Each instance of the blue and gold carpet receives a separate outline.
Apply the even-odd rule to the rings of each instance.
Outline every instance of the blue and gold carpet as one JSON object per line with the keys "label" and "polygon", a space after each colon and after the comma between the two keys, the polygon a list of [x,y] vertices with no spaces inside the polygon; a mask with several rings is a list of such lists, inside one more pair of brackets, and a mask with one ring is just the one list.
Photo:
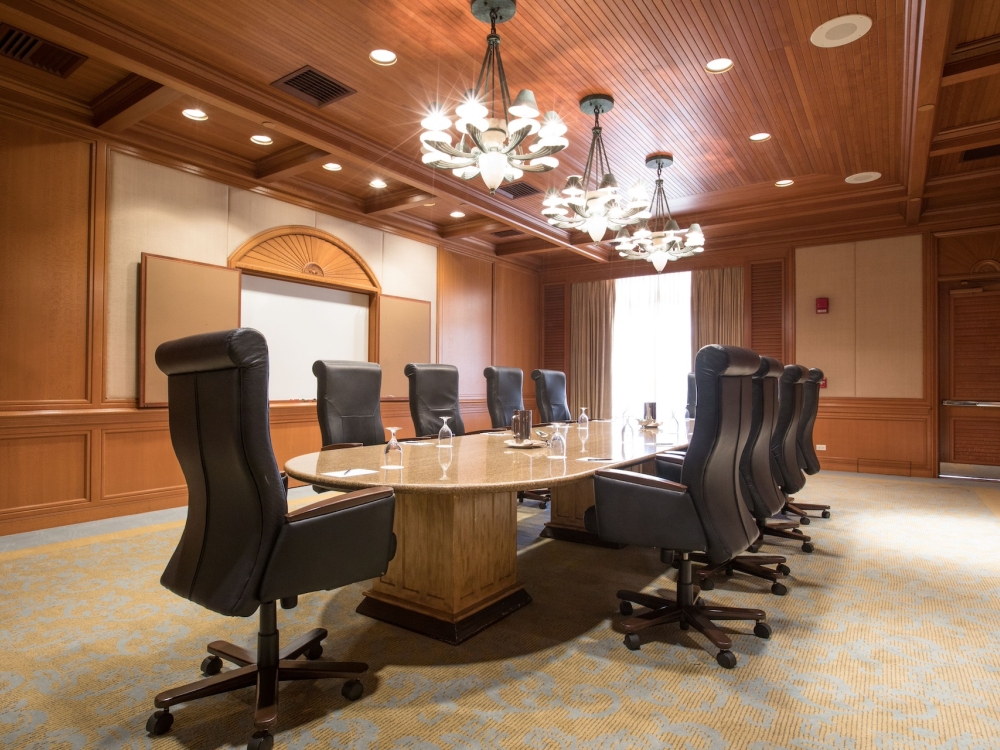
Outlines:
{"label": "blue and gold carpet", "polygon": [[[542,749],[561,750],[907,748],[974,750],[1000,747],[1000,522],[989,506],[1000,508],[1000,491],[986,485],[831,474],[812,477],[800,500],[833,504],[834,518],[812,522],[816,553],[805,555],[791,542],[766,545],[764,552],[786,551],[792,571],[787,597],[773,597],[763,582],[741,577],[720,581],[709,601],[766,608],[775,634],[769,642],[754,638],[747,623],[733,626],[737,668],[721,670],[698,636],[669,626],[645,632],[641,652],[628,651],[615,629],[618,588],[670,590],[673,571],[665,571],[654,549],[607,550],[536,538],[546,514],[526,508],[521,511],[519,573],[535,602],[459,647],[448,646],[357,615],[363,584],[301,598],[299,608],[278,615],[285,639],[318,625],[329,629],[325,657],[370,663],[363,699],[348,704],[337,681],[283,685],[276,748]],[[156,691],[198,678],[206,642],[222,637],[252,648],[257,620],[218,617],[161,589],[157,581],[180,533],[180,524],[167,524],[0,555],[0,747],[7,748],[242,748],[251,733],[252,689],[180,706],[170,734],[152,739],[143,731]]]}

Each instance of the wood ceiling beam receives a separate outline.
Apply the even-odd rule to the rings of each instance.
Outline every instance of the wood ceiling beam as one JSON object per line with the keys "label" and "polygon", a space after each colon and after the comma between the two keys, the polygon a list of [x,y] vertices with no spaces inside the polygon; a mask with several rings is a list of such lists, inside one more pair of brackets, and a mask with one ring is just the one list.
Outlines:
{"label": "wood ceiling beam", "polygon": [[272,155],[263,158],[255,162],[255,178],[265,182],[277,182],[312,168],[315,162],[328,156],[327,152],[313,147],[307,144],[298,144],[286,148]]}
{"label": "wood ceiling beam", "polygon": [[511,228],[506,224],[490,218],[483,219],[474,219],[451,225],[442,228],[439,233],[442,238],[447,239],[462,237],[489,232],[498,231]]}
{"label": "wood ceiling beam", "polygon": [[131,74],[124,79],[96,97],[91,104],[93,126],[107,132],[120,133],[179,98],[182,94],[157,82],[136,74]]}
{"label": "wood ceiling beam", "polygon": [[313,109],[278,92],[240,79],[202,61],[168,48],[107,16],[87,8],[61,0],[1,0],[0,4],[5,20],[44,28],[43,34],[50,40],[138,74],[254,122],[272,121],[274,130],[311,146],[337,154],[338,158],[370,166],[376,162],[382,175],[437,195],[447,195],[467,204],[477,212],[595,260],[604,262],[605,256],[570,244],[567,232],[551,226],[541,217],[503,204],[451,175],[425,167],[419,159],[387,148],[335,122],[323,111]]}
{"label": "wood ceiling beam", "polygon": [[[910,111],[909,156],[906,185],[908,199],[922,198],[927,175],[931,144],[934,133],[935,117],[943,70],[947,52],[953,4],[953,0],[923,0],[920,4],[917,36],[916,67],[909,104]],[[919,202],[916,211],[907,208],[907,221],[913,220],[913,225],[919,222]]]}
{"label": "wood ceiling beam", "polygon": [[1000,119],[986,122],[946,129],[941,131],[934,137],[930,151],[930,156],[937,156],[1000,144]]}
{"label": "wood ceiling beam", "polygon": [[[498,257],[529,254],[560,249],[560,247],[536,238],[527,238],[527,239],[498,244],[494,252]],[[598,253],[606,260],[610,259],[610,253],[605,247],[593,242],[589,235],[583,232],[573,231],[569,240],[577,247],[588,247],[593,253]]]}
{"label": "wood ceiling beam", "polygon": [[1000,74],[1000,50],[985,54],[979,56],[951,62],[945,65],[941,81],[941,86],[949,86],[988,76]]}
{"label": "wood ceiling beam", "polygon": [[366,199],[364,203],[364,214],[384,214],[398,212],[435,198],[435,195],[427,191],[415,188],[409,188],[386,195]]}

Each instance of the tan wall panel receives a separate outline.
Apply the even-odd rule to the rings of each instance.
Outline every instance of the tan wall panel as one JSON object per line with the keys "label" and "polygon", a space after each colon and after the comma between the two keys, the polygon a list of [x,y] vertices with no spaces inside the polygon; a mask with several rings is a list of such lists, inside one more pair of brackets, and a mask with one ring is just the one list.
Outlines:
{"label": "tan wall panel", "polygon": [[872,398],[923,398],[923,297],[922,238],[917,235],[856,242],[857,334],[857,396]]}
{"label": "tan wall panel", "polygon": [[253,236],[265,230],[278,226],[295,225],[316,227],[317,215],[315,211],[281,201],[249,191],[236,188],[228,188],[228,197],[227,254],[230,255]]}
{"label": "tan wall panel", "polygon": [[32,125],[0,118],[0,402],[12,403],[87,400],[89,253],[91,145]]}
{"label": "tan wall panel", "polygon": [[409,384],[404,372],[405,365],[411,362],[430,362],[432,348],[430,303],[422,301],[383,295],[380,301],[379,361],[382,368],[382,387],[381,392],[383,397],[408,397]]}
{"label": "tan wall panel", "polygon": [[[319,451],[322,446],[322,439],[317,419],[314,412],[310,417],[295,421],[276,421],[272,419],[271,426],[271,434],[272,446],[279,468],[284,471],[284,463],[291,458],[296,456]],[[301,482],[290,479],[289,487],[302,486]]]}
{"label": "tan wall panel", "polygon": [[[828,380],[828,387],[822,394],[827,397],[856,397],[856,318],[855,257],[854,242],[796,249],[795,261],[796,333],[795,356],[799,364],[822,369]],[[818,296],[830,299],[830,312],[824,315],[815,313],[815,300]]]}
{"label": "tan wall panel", "polygon": [[89,433],[13,436],[0,439],[0,513],[35,506],[52,506],[74,501],[84,502],[88,500]]}
{"label": "tan wall panel", "polygon": [[118,499],[133,495],[146,495],[151,493],[185,488],[185,480],[172,448],[168,429],[154,429],[152,430],[106,431],[102,433],[103,484],[102,500]]}
{"label": "tan wall panel", "polygon": [[840,459],[859,459],[904,462],[919,467],[928,466],[927,439],[928,423],[926,419],[895,419],[889,416],[869,419],[861,418],[832,418],[820,416],[815,423],[814,438],[816,445],[826,445],[826,450],[816,452],[822,465],[827,458]]}
{"label": "tan wall panel", "polygon": [[492,281],[493,265],[490,261],[441,250],[438,255],[439,341],[439,362],[457,366],[460,373],[460,392],[462,396],[485,397],[485,381],[483,370],[492,363]]}
{"label": "tan wall panel", "polygon": [[534,384],[530,377],[532,371],[539,368],[539,334],[541,330],[539,282],[537,274],[497,264],[495,271],[496,366],[519,367],[523,373],[523,393],[534,393]]}

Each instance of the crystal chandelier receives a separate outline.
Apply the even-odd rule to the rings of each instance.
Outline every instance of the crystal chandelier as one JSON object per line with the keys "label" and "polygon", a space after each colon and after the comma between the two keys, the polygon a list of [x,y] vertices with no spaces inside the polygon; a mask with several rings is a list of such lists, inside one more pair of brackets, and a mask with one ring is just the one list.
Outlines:
{"label": "crystal chandelier", "polygon": [[434,168],[451,170],[458,177],[468,180],[481,175],[492,196],[505,179],[511,181],[520,178],[524,172],[546,172],[557,166],[559,162],[553,155],[567,147],[566,126],[555,112],[549,111],[540,119],[533,91],[521,90],[512,104],[499,49],[500,39],[495,25],[510,20],[516,12],[516,0],[471,0],[471,11],[478,20],[491,23],[491,31],[487,38],[487,49],[475,89],[469,90],[456,110],[459,142],[452,146],[451,119],[436,102],[421,124],[424,130],[420,135],[424,163]]}
{"label": "crystal chandelier", "polygon": [[646,167],[656,170],[657,177],[652,202],[648,216],[640,221],[632,235],[623,227],[611,244],[615,246],[622,258],[639,259],[650,261],[659,274],[668,262],[691,256],[704,250],[704,237],[699,223],[694,223],[687,229],[681,229],[671,215],[667,198],[663,186],[662,171],[673,164],[673,155],[668,152],[651,153],[646,159]]}
{"label": "crystal chandelier", "polygon": [[580,103],[581,112],[595,116],[592,139],[583,176],[575,175],[568,177],[561,196],[557,188],[549,188],[544,196],[542,214],[548,217],[549,223],[560,228],[585,230],[594,242],[600,242],[608,228],[619,230],[648,216],[649,197],[645,186],[640,182],[630,190],[627,197],[619,195],[617,182],[611,170],[603,142],[600,115],[611,111],[615,102],[609,94],[595,94],[583,98]]}

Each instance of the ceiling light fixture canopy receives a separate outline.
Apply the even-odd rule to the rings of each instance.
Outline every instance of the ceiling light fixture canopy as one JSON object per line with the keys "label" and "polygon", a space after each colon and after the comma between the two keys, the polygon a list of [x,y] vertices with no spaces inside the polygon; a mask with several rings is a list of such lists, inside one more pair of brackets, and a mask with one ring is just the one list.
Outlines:
{"label": "ceiling light fixture canopy", "polygon": [[577,229],[587,232],[594,242],[600,242],[609,228],[614,231],[649,217],[648,209],[650,200],[646,186],[640,181],[626,194],[620,194],[617,181],[611,169],[603,141],[600,115],[611,111],[615,102],[609,94],[595,94],[583,98],[580,103],[581,112],[595,116],[591,142],[584,174],[569,176],[561,194],[556,188],[548,189],[543,200],[542,214],[547,217],[550,224],[565,229]]}
{"label": "ceiling light fixture canopy", "polygon": [[612,242],[623,258],[649,261],[660,274],[668,262],[691,256],[704,251],[704,237],[699,223],[692,223],[688,229],[681,229],[671,215],[663,184],[662,171],[673,164],[673,155],[668,152],[657,152],[646,157],[646,168],[655,169],[657,177],[648,219],[641,219],[632,235],[623,227]]}
{"label": "ceiling light fixture canopy", "polygon": [[469,180],[480,174],[492,195],[503,182],[519,179],[525,172],[546,172],[558,166],[558,160],[553,155],[566,147],[568,142],[564,135],[567,128],[553,110],[541,117],[532,90],[521,90],[512,102],[500,53],[500,38],[495,25],[510,20],[516,12],[516,0],[471,0],[471,11],[477,19],[491,24],[486,53],[475,88],[468,91],[454,113],[459,117],[454,126],[460,136],[456,145],[452,146],[451,117],[435,102],[421,124],[424,130],[420,135],[424,163],[434,168],[451,170],[458,177]]}

